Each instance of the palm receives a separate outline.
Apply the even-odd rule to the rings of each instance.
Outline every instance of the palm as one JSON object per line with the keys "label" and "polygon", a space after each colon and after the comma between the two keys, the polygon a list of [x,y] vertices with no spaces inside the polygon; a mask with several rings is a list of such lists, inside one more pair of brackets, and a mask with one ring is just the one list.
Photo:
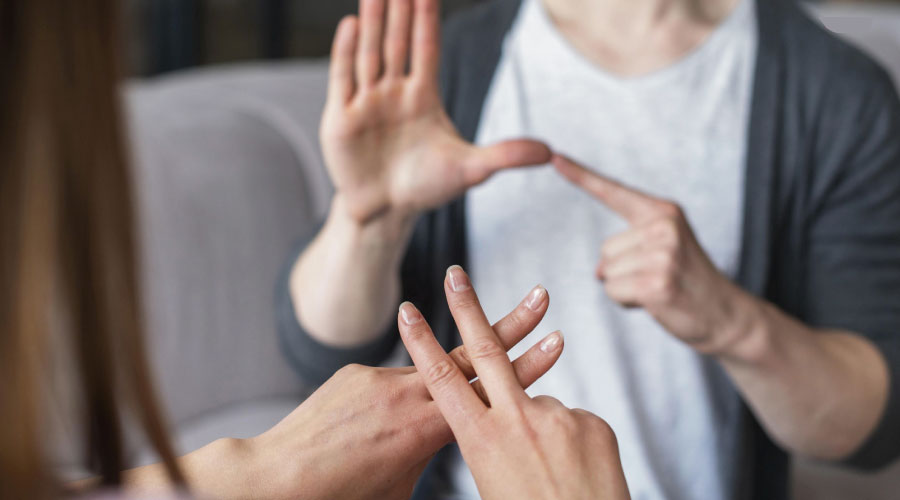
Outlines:
{"label": "palm", "polygon": [[[413,213],[445,203],[500,169],[546,162],[551,154],[546,147],[533,141],[512,141],[485,148],[476,147],[461,138],[444,111],[438,95],[436,74],[439,54],[437,0],[414,0],[367,0],[362,2],[360,20],[349,18],[342,22],[335,37],[328,101],[322,123],[321,137],[326,163],[337,191],[343,194],[351,215],[360,220],[366,220],[386,210]],[[386,1],[389,5],[386,30],[384,24]]]}

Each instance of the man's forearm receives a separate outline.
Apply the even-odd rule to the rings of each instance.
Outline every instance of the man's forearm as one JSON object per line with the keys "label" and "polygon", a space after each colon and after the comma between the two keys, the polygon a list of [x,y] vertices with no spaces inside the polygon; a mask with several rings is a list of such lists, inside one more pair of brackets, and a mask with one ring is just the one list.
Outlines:
{"label": "man's forearm", "polygon": [[328,219],[318,235],[294,265],[289,281],[290,293],[299,322],[315,339],[328,345],[345,347],[358,345],[373,340],[394,320],[400,293],[399,269],[412,229],[411,217],[388,214],[382,215],[376,220],[362,225],[345,215],[342,201],[339,195],[333,200]]}
{"label": "man's forearm", "polygon": [[813,329],[788,316],[771,305],[742,292],[737,305],[741,331],[736,340],[717,356],[770,436],[789,451],[814,458],[828,460],[845,458],[858,448],[878,423],[886,404],[888,387],[888,369],[884,358],[873,344],[860,335],[845,331]]}

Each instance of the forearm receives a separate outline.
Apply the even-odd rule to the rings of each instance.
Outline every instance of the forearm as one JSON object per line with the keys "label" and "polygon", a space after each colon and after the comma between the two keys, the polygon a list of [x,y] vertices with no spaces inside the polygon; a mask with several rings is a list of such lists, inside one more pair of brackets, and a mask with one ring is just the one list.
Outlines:
{"label": "forearm", "polygon": [[860,335],[845,331],[812,329],[770,305],[741,292],[736,306],[739,332],[733,336],[736,340],[717,356],[770,436],[781,445],[792,452],[819,459],[832,460],[844,458],[857,449],[877,424],[886,404],[888,387],[888,366],[876,347]]}
{"label": "forearm", "polygon": [[379,216],[377,220],[362,225],[347,215],[339,194],[332,203],[328,219],[318,235],[294,265],[289,282],[290,293],[299,322],[315,339],[328,345],[346,347],[358,345],[375,339],[394,319],[400,295],[400,266],[412,229],[412,217],[389,214]]}
{"label": "forearm", "polygon": [[[195,496],[223,499],[244,499],[261,497],[265,481],[261,481],[258,469],[255,465],[257,461],[248,440],[228,439],[221,439],[178,459],[179,466],[187,479],[189,491]],[[174,488],[162,464],[155,464],[134,469],[124,472],[124,488],[133,491],[146,493],[167,492],[174,492]]]}

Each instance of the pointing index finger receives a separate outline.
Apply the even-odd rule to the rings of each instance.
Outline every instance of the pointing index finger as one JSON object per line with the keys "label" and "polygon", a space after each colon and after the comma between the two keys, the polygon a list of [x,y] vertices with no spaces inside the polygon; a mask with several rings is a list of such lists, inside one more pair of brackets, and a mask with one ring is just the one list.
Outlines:
{"label": "pointing index finger", "polygon": [[561,155],[554,154],[552,162],[557,171],[574,184],[582,188],[631,223],[639,223],[645,221],[658,213],[658,208],[663,201],[647,194],[624,185],[614,180],[591,171]]}

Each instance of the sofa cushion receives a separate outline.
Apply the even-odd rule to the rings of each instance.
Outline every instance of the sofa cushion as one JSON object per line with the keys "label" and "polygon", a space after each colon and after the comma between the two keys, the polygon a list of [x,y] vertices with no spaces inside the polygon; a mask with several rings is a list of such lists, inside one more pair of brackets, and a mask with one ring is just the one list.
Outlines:
{"label": "sofa cushion", "polygon": [[284,361],[278,348],[274,309],[275,282],[294,243],[323,212],[330,193],[317,145],[316,125],[324,98],[326,67],[321,63],[299,63],[280,65],[254,65],[237,69],[203,70],[132,84],[127,92],[134,154],[150,353],[165,405],[176,424],[225,406],[260,397],[301,394],[305,389]]}

